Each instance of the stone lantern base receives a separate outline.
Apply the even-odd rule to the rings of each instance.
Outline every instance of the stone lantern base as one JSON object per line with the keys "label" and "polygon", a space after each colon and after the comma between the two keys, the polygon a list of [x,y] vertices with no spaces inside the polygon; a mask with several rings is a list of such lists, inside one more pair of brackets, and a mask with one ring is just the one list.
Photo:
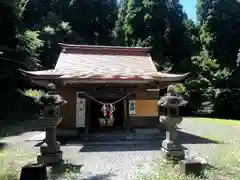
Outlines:
{"label": "stone lantern base", "polygon": [[57,142],[53,145],[54,144],[49,145],[45,143],[41,145],[40,149],[40,153],[37,158],[38,163],[52,164],[59,163],[62,161],[62,151],[60,149],[60,143],[56,141]]}
{"label": "stone lantern base", "polygon": [[46,130],[46,134],[45,143],[42,144],[40,148],[40,153],[37,158],[38,163],[50,164],[54,164],[59,163],[62,161],[62,152],[60,149],[60,144],[56,139],[56,126],[61,122],[62,118],[60,117],[45,117],[42,121],[43,124],[42,125]]}
{"label": "stone lantern base", "polygon": [[49,154],[51,153],[47,154],[44,154],[42,153],[38,155],[37,159],[38,163],[51,164],[56,164],[61,162],[62,160],[62,151],[58,151],[57,153]]}
{"label": "stone lantern base", "polygon": [[162,142],[162,146],[161,150],[163,157],[169,160],[175,160],[177,161],[186,159],[185,158],[185,153],[184,148],[183,146],[179,144],[169,140],[167,135],[167,139],[166,139]]}
{"label": "stone lantern base", "polygon": [[186,159],[185,158],[185,153],[183,149],[175,150],[166,150],[165,148],[161,148],[161,152],[164,158],[168,160],[174,160],[178,161]]}

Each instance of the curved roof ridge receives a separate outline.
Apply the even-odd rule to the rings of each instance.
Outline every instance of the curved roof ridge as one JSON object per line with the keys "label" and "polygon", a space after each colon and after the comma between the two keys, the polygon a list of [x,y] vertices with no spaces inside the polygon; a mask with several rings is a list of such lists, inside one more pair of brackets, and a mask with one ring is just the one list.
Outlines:
{"label": "curved roof ridge", "polygon": [[91,50],[93,49],[110,50],[119,50],[134,51],[138,51],[147,52],[152,48],[150,47],[137,47],[121,46],[111,46],[95,45],[83,45],[71,44],[59,43],[59,44],[61,47],[67,49],[65,48],[74,49],[87,49]]}

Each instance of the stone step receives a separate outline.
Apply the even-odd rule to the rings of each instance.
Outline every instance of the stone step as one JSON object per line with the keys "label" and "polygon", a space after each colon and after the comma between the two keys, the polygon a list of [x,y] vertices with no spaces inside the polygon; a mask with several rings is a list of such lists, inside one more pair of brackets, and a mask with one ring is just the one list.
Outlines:
{"label": "stone step", "polygon": [[90,134],[87,136],[81,136],[80,135],[79,140],[84,140],[86,137],[87,141],[96,142],[113,141],[157,141],[155,140],[159,141],[165,138],[165,134],[163,133],[159,133],[157,134],[148,134],[150,135],[142,134],[132,134],[128,135],[124,134]]}
{"label": "stone step", "polygon": [[110,141],[94,141],[84,140],[86,141],[78,140],[72,140],[74,141],[69,141],[66,145],[70,146],[73,145],[77,144],[78,145],[89,146],[93,146],[97,145],[99,146],[103,145],[107,146],[126,145],[134,145],[132,146],[139,145],[146,145],[146,146],[150,145],[154,145],[154,144],[159,146],[161,145],[161,141],[152,140],[150,141],[140,141],[126,140]]}
{"label": "stone step", "polygon": [[124,142],[140,142],[147,141],[145,142],[150,141],[159,141],[159,142],[163,140],[164,140],[164,138],[152,139],[135,139],[127,140],[123,138],[121,139],[98,139],[84,138],[85,139],[81,138],[79,139],[78,140],[78,141],[91,142],[101,142],[99,143],[104,142],[117,142],[115,141]]}

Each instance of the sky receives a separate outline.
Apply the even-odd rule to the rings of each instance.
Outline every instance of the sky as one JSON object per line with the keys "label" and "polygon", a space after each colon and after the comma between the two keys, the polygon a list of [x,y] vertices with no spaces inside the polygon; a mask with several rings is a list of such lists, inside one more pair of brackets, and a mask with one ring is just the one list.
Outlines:
{"label": "sky", "polygon": [[189,18],[196,22],[196,8],[197,0],[180,0],[180,2],[183,6],[184,11],[186,12]]}

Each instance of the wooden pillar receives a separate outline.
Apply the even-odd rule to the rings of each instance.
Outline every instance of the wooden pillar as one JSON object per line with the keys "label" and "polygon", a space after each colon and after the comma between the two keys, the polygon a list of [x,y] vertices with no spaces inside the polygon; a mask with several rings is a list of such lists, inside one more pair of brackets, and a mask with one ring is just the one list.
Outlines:
{"label": "wooden pillar", "polygon": [[[166,114],[165,111],[166,109],[164,107],[158,106],[158,117],[163,116]],[[158,100],[165,95],[166,91],[165,87],[164,89],[160,89],[159,91],[159,95]],[[165,132],[166,130],[165,124],[164,126],[163,124],[159,122],[159,128],[160,132]]]}
{"label": "wooden pillar", "polygon": [[[164,108],[159,106],[158,109],[158,116],[164,115],[165,113],[165,109]],[[164,89],[160,89],[159,91],[159,95],[158,100],[163,96],[165,95],[166,91],[165,87]]]}
{"label": "wooden pillar", "polygon": [[129,116],[129,97],[128,97],[124,99],[124,127],[127,132],[129,132],[130,128],[130,124],[129,119],[130,121]]}
{"label": "wooden pillar", "polygon": [[90,113],[91,109],[90,111],[90,101],[87,97],[86,100],[86,108],[85,112],[86,112],[85,124],[85,128],[84,135],[86,139],[89,133],[90,123],[90,117],[91,119]]}
{"label": "wooden pillar", "polygon": [[90,114],[90,101],[88,97],[87,97],[83,94],[81,94],[81,98],[84,98],[85,100],[85,124],[84,128],[80,128],[84,130],[82,131],[81,129],[81,132],[83,132],[83,137],[86,141],[88,138],[90,123],[90,121],[89,123],[91,117]]}

